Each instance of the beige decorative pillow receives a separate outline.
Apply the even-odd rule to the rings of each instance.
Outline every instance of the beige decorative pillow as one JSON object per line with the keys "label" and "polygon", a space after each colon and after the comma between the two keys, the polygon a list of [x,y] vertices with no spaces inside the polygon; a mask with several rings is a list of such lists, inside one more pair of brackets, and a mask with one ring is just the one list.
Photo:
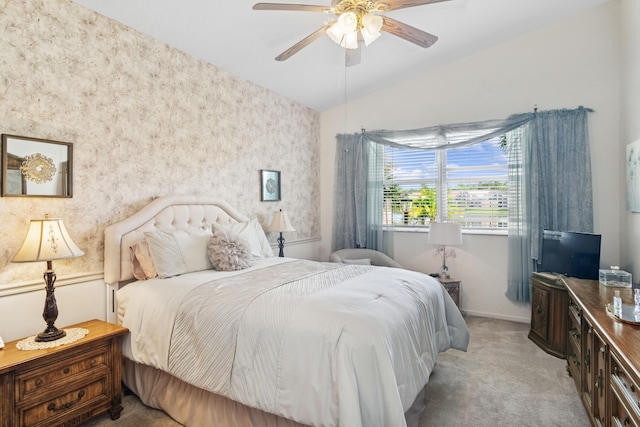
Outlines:
{"label": "beige decorative pillow", "polygon": [[211,263],[216,270],[225,271],[234,271],[244,269],[251,266],[252,255],[249,249],[249,244],[243,239],[236,234],[228,230],[220,229],[215,231],[208,244],[208,252]]}
{"label": "beige decorative pillow", "polygon": [[247,222],[241,222],[224,225],[214,223],[212,226],[212,231],[225,230],[229,231],[235,234],[245,241],[249,250],[252,259],[261,259],[275,256],[262,227],[256,218],[255,218]]}
{"label": "beige decorative pillow", "polygon": [[157,271],[146,240],[141,240],[130,247],[132,263],[133,263],[133,274],[136,279],[141,280],[157,277]]}

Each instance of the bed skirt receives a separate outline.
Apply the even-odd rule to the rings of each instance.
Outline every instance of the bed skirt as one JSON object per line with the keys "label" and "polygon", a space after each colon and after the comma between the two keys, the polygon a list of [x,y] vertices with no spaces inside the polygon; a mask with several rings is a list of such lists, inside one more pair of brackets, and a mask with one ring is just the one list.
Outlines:
{"label": "bed skirt", "polygon": [[[250,407],[216,394],[204,390],[184,382],[169,374],[147,365],[138,364],[123,357],[123,382],[145,405],[162,410],[179,423],[188,427],[209,425],[214,426],[237,427],[309,427],[294,421]],[[425,407],[424,392],[424,387],[417,397],[412,406],[405,414],[408,427],[418,427],[421,414]]]}

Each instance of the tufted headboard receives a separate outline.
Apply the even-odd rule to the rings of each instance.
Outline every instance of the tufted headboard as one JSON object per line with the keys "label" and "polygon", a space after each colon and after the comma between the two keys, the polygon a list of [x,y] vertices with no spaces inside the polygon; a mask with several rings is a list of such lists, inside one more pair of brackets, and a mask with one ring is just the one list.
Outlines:
{"label": "tufted headboard", "polygon": [[164,196],[154,200],[141,210],[130,217],[120,222],[112,224],[105,229],[104,276],[105,284],[114,285],[134,279],[130,250],[130,246],[134,243],[144,239],[144,232],[157,230],[168,231],[192,228],[209,227],[214,223],[223,224],[248,221],[249,219],[223,200],[218,198],[197,196]]}

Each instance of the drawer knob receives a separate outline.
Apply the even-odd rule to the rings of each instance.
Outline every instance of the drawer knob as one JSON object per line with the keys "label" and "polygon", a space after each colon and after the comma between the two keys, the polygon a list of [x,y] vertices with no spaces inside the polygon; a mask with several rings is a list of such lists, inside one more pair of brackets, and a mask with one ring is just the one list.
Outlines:
{"label": "drawer knob", "polygon": [[68,374],[70,371],[70,367],[69,369],[68,367],[64,369],[63,372],[64,374]]}
{"label": "drawer knob", "polygon": [[77,399],[73,401],[69,402],[66,403],[60,406],[57,406],[55,402],[50,403],[47,407],[48,410],[51,411],[55,412],[61,410],[67,409],[80,402],[82,398],[85,394],[85,390],[82,390],[78,392]]}
{"label": "drawer knob", "polygon": [[43,383],[42,379],[38,379],[37,381],[36,379],[35,385],[38,387],[40,387]]}

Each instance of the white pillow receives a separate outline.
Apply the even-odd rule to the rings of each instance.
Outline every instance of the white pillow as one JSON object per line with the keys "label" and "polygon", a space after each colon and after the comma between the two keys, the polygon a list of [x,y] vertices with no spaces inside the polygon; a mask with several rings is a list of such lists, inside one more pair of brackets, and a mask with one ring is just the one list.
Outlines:
{"label": "white pillow", "polygon": [[189,231],[179,230],[168,232],[157,231],[144,233],[159,277],[164,278],[170,277],[190,272],[211,269],[213,268],[207,253],[207,244],[212,235],[211,231],[207,229],[190,229]]}
{"label": "white pillow", "polygon": [[261,259],[274,256],[273,251],[260,224],[256,218],[255,218],[247,222],[241,222],[224,225],[216,224],[214,223],[212,227],[214,232],[221,229],[227,230],[235,234],[240,238],[245,240],[250,245],[250,252],[253,259]]}

